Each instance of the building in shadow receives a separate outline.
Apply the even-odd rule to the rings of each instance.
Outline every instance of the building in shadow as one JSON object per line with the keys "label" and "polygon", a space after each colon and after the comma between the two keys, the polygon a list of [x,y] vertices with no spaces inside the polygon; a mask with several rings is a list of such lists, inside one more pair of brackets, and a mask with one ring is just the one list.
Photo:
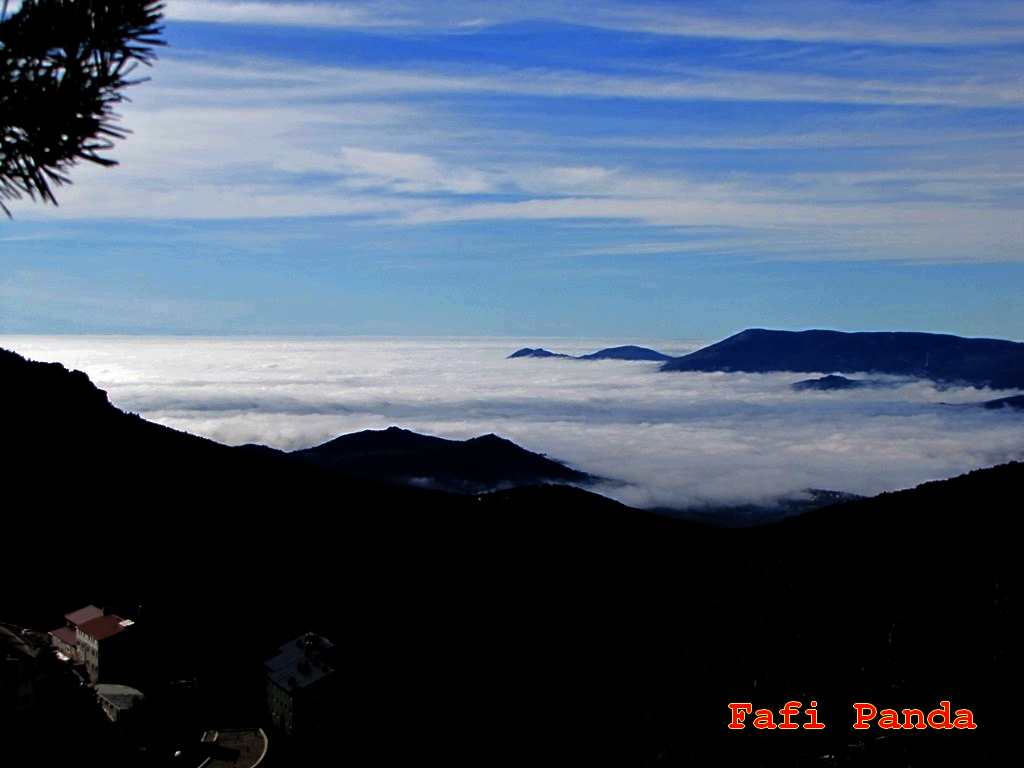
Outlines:
{"label": "building in shadow", "polygon": [[265,663],[267,674],[267,709],[274,726],[285,734],[305,739],[313,738],[333,726],[332,719],[337,706],[339,675],[334,667],[328,664],[333,644],[325,638],[313,633],[307,633],[279,647],[279,653]]}

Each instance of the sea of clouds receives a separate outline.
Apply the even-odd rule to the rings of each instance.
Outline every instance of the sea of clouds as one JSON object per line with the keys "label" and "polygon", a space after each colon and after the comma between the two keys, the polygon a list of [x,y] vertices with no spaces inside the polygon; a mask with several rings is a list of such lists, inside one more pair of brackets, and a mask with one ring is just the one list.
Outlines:
{"label": "sea of clouds", "polygon": [[658,363],[559,359],[505,359],[521,346],[539,346],[576,355],[626,343],[639,343],[675,355],[700,347],[698,342],[590,339],[256,338],[16,336],[0,339],[0,345],[36,360],[53,361],[85,371],[118,407],[157,422],[228,444],[260,443],[287,450],[313,446],[343,433],[396,426],[459,440],[491,432],[611,481],[595,489],[630,505],[680,507],[769,501],[816,488],[871,495],[1024,457],[1024,413],[1009,409],[989,410],[969,405],[1013,393],[964,388],[936,389],[930,382],[886,379],[892,386],[832,392],[793,392],[789,385],[808,374],[660,373]]}

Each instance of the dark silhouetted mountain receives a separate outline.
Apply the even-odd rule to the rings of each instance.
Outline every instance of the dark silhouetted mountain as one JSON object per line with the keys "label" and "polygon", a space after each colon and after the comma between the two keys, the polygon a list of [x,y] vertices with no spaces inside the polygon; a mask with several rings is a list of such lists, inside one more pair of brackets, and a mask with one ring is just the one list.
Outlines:
{"label": "dark silhouetted mountain", "polygon": [[1020,409],[1024,408],[1024,395],[1015,395],[1011,396],[987,401],[982,404],[987,409],[998,409],[1005,408]]}
{"label": "dark silhouetted mountain", "polygon": [[866,386],[866,382],[859,380],[855,380],[836,375],[828,375],[820,378],[803,380],[791,384],[791,388],[796,391],[804,391],[811,390],[826,391],[841,390],[861,388]]}
{"label": "dark silhouetted mountain", "polygon": [[[200,698],[188,712],[202,728],[177,735],[189,739],[224,723],[259,724],[267,706],[263,663],[280,644],[311,630],[327,637],[344,653],[345,736],[291,764],[369,764],[671,766],[699,765],[1004,766],[1019,762],[1019,726],[1022,567],[1017,530],[1024,465],[1008,464],[910,490],[811,511],[773,525],[739,530],[719,529],[642,512],[570,486],[530,486],[479,496],[409,491],[223,446],[119,412],[81,375],[2,352],[0,410],[4,450],[3,621],[45,630],[82,605],[133,605],[151,643],[143,690],[156,701],[171,681],[194,680]],[[86,742],[43,704],[31,711],[0,714],[0,757],[5,765],[61,765]],[[942,701],[973,711],[976,730],[852,730],[854,702],[931,711]],[[730,701],[778,710],[788,701],[816,702],[823,730],[788,732],[727,729]],[[106,765],[135,765],[138,743],[102,753]],[[287,765],[280,745],[273,765]]]}
{"label": "dark silhouetted mountain", "polygon": [[611,359],[616,360],[659,361],[673,360],[672,356],[647,348],[631,345],[627,345],[599,350],[590,354],[579,356],[578,359],[585,360]]}
{"label": "dark silhouetted mountain", "polygon": [[280,458],[286,458],[290,455],[286,451],[261,444],[244,444],[236,447],[241,450],[244,450],[252,453]]}
{"label": "dark silhouetted mountain", "polygon": [[501,488],[544,483],[591,483],[598,479],[542,455],[528,451],[510,441],[491,434],[461,441],[419,434],[393,426],[385,430],[369,430],[342,436],[318,446],[288,453],[289,458],[315,467],[342,472],[350,476],[461,493],[481,493]]}
{"label": "dark silhouetted mountain", "polygon": [[869,332],[849,333],[825,330],[789,331],[750,329],[705,348],[668,362],[662,367],[662,371],[701,371],[871,373],[925,378],[939,383],[1003,389],[1024,388],[1024,343],[993,339],[969,338],[938,334],[902,332]]}
{"label": "dark silhouetted mountain", "polygon": [[29,362],[16,353],[5,349],[0,349],[0,380],[7,419],[36,418],[38,414],[15,414],[19,403],[47,403],[47,412],[58,419],[63,415],[76,420],[100,418],[114,411],[105,392],[96,387],[82,371],[69,371],[60,363]]}
{"label": "dark silhouetted mountain", "polygon": [[556,357],[565,358],[571,357],[570,355],[559,353],[555,353],[542,348],[522,348],[509,355],[506,359],[521,358],[525,357],[546,358]]}

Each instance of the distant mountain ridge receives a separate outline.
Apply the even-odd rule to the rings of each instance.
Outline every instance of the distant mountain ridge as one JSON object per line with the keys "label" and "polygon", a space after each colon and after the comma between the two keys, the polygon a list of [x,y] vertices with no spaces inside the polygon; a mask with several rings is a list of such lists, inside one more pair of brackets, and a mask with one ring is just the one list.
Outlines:
{"label": "distant mountain ridge", "polygon": [[545,358],[556,357],[583,360],[600,360],[605,359],[639,361],[669,361],[675,359],[673,356],[648,348],[632,345],[621,346],[603,349],[586,355],[574,356],[562,353],[555,353],[543,348],[522,348],[509,355],[506,359],[529,357]]}
{"label": "distant mountain ridge", "polygon": [[289,453],[258,445],[241,446],[248,451],[279,456],[302,464],[365,479],[459,493],[482,493],[499,489],[545,483],[590,484],[600,479],[540,454],[532,452],[492,433],[461,441],[426,435],[392,426],[384,430],[368,430],[340,436],[318,446]]}
{"label": "distant mountain ridge", "polygon": [[996,339],[959,337],[951,335],[915,332],[845,332],[826,330],[791,331],[748,329],[715,344],[667,362],[661,367],[661,371],[736,371],[752,373],[782,372],[865,373],[910,376],[929,379],[938,383],[998,389],[1024,388],[1024,343]]}

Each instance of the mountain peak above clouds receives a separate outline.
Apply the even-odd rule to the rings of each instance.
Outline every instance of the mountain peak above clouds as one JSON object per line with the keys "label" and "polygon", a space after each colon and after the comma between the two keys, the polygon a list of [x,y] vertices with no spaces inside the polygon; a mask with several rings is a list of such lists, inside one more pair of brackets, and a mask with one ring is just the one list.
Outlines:
{"label": "mountain peak above clouds", "polygon": [[529,357],[545,358],[554,357],[582,360],[600,360],[655,361],[662,362],[672,360],[673,356],[648,348],[634,345],[626,345],[602,349],[585,355],[574,356],[562,353],[555,353],[542,348],[523,348],[509,355],[506,359]]}
{"label": "mountain peak above clouds", "polygon": [[1003,389],[1024,388],[1024,343],[998,339],[972,338],[921,332],[844,332],[828,330],[787,331],[762,329],[747,329],[726,339],[684,356],[670,360],[661,367],[662,371],[736,371],[752,373],[783,372],[824,373],[866,373],[906,376],[927,379],[944,384]]}
{"label": "mountain peak above clouds", "polygon": [[599,350],[590,354],[578,356],[578,359],[585,360],[609,359],[620,360],[657,361],[666,361],[673,360],[672,356],[649,348],[633,345],[626,345]]}
{"label": "mountain peak above clouds", "polygon": [[481,493],[496,489],[541,483],[590,483],[598,479],[541,454],[531,452],[511,441],[493,434],[488,434],[460,441],[420,434],[393,426],[383,430],[368,430],[341,436],[317,446],[292,452],[287,456],[298,462],[351,475],[385,482],[433,488],[461,493]]}
{"label": "mountain peak above clouds", "polygon": [[509,355],[506,359],[510,359],[530,357],[537,358],[549,358],[553,357],[568,358],[572,356],[565,354],[552,352],[543,348],[522,348]]}
{"label": "mountain peak above clouds", "polygon": [[861,388],[867,385],[865,381],[850,379],[846,377],[833,374],[818,378],[802,380],[791,384],[791,388],[795,391],[815,390],[824,391],[829,391]]}

